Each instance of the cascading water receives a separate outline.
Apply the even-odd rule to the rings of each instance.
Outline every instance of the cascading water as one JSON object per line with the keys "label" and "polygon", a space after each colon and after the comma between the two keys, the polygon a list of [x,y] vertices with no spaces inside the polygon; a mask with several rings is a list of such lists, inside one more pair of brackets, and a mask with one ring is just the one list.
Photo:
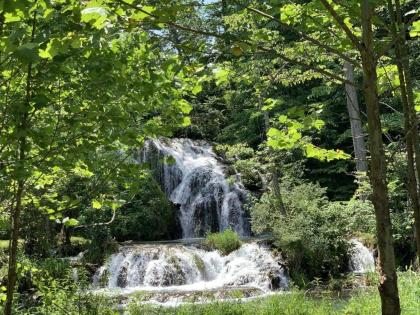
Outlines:
{"label": "cascading water", "polygon": [[350,269],[352,272],[362,274],[367,272],[371,272],[375,270],[375,263],[373,254],[371,250],[365,246],[359,241],[355,239],[350,240],[352,247],[350,254]]}
{"label": "cascading water", "polygon": [[229,183],[224,173],[224,168],[209,144],[202,141],[193,141],[189,139],[158,139],[146,141],[145,146],[141,151],[138,160],[143,163],[148,163],[153,171],[163,190],[171,201],[179,207],[179,218],[183,238],[188,238],[204,236],[206,232],[222,231],[229,227],[233,229],[241,236],[246,236],[250,234],[250,227],[244,208],[244,204],[246,200],[246,191],[240,182]]}
{"label": "cascading water", "polygon": [[123,246],[118,253],[111,256],[107,264],[98,271],[95,277],[94,284],[99,287],[104,287],[110,289],[120,288],[126,292],[141,290],[175,290],[179,291],[192,290],[209,290],[233,287],[237,288],[244,287],[253,287],[265,292],[272,290],[286,288],[288,283],[283,267],[266,247],[254,243],[249,243],[243,245],[237,250],[224,257],[217,251],[206,251],[197,247],[171,244]]}
{"label": "cascading water", "polygon": [[[238,289],[247,290],[248,297],[253,294],[286,288],[288,281],[279,258],[274,256],[268,248],[254,242],[243,244],[240,248],[226,256],[222,256],[219,251],[207,251],[196,246],[175,244],[150,244],[121,246],[119,252],[112,255],[106,264],[98,270],[94,278],[94,285],[100,290],[116,290],[122,294],[138,291],[146,291],[160,294],[163,292],[172,298],[182,292],[201,292],[234,290]],[[224,173],[224,168],[208,143],[186,139],[162,139],[147,141],[136,160],[140,163],[148,163],[162,189],[173,203],[179,207],[178,215],[184,239],[201,236],[208,232],[222,231],[230,227],[241,236],[247,236],[251,233],[248,218],[244,210],[246,199],[246,192],[239,180],[229,183]]]}

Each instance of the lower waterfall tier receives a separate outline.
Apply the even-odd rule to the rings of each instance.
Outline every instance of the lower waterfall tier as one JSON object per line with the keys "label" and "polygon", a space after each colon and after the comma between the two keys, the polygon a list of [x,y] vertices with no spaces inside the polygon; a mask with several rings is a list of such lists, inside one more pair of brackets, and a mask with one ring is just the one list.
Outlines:
{"label": "lower waterfall tier", "polygon": [[269,249],[255,243],[243,244],[239,249],[224,257],[217,251],[207,251],[192,246],[174,245],[145,245],[125,246],[117,253],[111,256],[107,264],[100,268],[95,277],[94,284],[99,288],[115,289],[119,288],[128,292],[138,290],[148,290],[175,289],[180,291],[185,290],[209,290],[222,288],[243,287],[253,287],[265,292],[287,288],[288,282],[285,272],[278,258],[273,256]]}

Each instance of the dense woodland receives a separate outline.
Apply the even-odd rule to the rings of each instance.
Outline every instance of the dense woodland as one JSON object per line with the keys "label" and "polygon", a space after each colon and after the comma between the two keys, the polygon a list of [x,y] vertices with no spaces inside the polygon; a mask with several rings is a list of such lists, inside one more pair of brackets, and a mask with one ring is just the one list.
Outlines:
{"label": "dense woodland", "polygon": [[[127,314],[364,314],[419,314],[420,204],[420,147],[418,122],[420,115],[420,3],[416,0],[269,0],[265,1],[237,0],[206,1],[202,0],[0,0],[0,221],[0,295],[3,314],[119,314],[117,300],[89,293],[92,276],[122,242],[172,240],[181,238],[176,206],[167,197],[149,163],[132,163],[148,138],[185,138],[208,141],[224,165],[229,182],[239,178],[248,192],[245,208],[253,236],[266,236],[273,250],[284,257],[294,294],[239,304],[214,304],[158,310],[153,306],[128,306]],[[347,274],[351,238],[357,238],[373,251],[377,262],[376,272],[368,276],[368,289],[357,291],[341,309],[303,295],[304,291],[327,287],[331,291],[356,286]],[[75,282],[68,258],[84,252],[83,260],[77,265],[79,276]],[[158,163],[174,163],[169,159]]]}

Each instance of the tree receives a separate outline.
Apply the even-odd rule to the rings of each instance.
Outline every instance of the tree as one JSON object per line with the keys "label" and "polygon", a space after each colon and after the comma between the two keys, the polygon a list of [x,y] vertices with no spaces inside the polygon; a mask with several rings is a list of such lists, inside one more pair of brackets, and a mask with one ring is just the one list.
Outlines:
{"label": "tree", "polygon": [[[356,164],[356,171],[361,174],[366,174],[368,170],[365,140],[361,118],[360,109],[358,100],[357,95],[357,90],[354,85],[346,84],[345,85],[347,104],[347,108],[349,116],[351,128],[354,151],[355,158]],[[344,70],[346,78],[349,82],[354,82],[354,68],[352,64],[346,61],[344,63]]]}
{"label": "tree", "polygon": [[[377,85],[376,60],[374,50],[374,46],[372,24],[372,19],[375,7],[367,0],[361,0],[360,4],[362,32],[362,40],[361,45],[358,41],[347,27],[342,26],[355,44],[359,48],[362,60],[364,76],[364,87],[368,119],[369,141],[371,159],[370,172],[369,174],[373,190],[372,199],[375,208],[380,270],[380,276],[379,290],[381,298],[382,314],[400,314],[400,309],[395,262],[389,207],[388,192],[386,181],[386,163],[382,139],[382,133],[379,109],[379,103]],[[336,14],[327,2],[322,0],[325,7],[330,11],[333,16]],[[337,22],[342,23],[341,19],[336,17]]]}
{"label": "tree", "polygon": [[418,120],[415,112],[415,108],[409,63],[409,59],[407,51],[407,45],[405,39],[405,31],[406,27],[402,21],[402,16],[400,1],[396,0],[394,5],[391,1],[387,1],[389,14],[390,15],[392,40],[395,44],[394,48],[398,73],[401,97],[401,101],[403,106],[405,136],[407,160],[407,174],[408,180],[407,187],[414,213],[415,229],[415,234],[417,245],[417,258],[420,263],[420,170],[420,148],[418,130]]}
{"label": "tree", "polygon": [[[81,4],[77,2],[55,3],[39,0],[33,1],[1,3],[0,74],[3,93],[0,100],[1,122],[0,149],[1,155],[0,180],[3,188],[0,200],[2,207],[10,212],[11,226],[7,295],[5,314],[11,314],[17,269],[17,247],[20,234],[20,220],[22,212],[37,211],[64,226],[78,225],[77,219],[62,216],[81,202],[60,194],[51,185],[62,178],[80,172],[92,176],[91,193],[98,195],[97,187],[103,178],[121,170],[131,153],[128,149],[141,145],[146,137],[172,133],[173,129],[190,124],[187,115],[192,108],[184,98],[197,85],[180,66],[178,58],[154,45],[148,32],[137,28],[127,29],[126,20],[119,20],[123,12],[116,6],[98,7],[91,3]],[[109,203],[116,202],[111,194],[102,198]],[[110,156],[100,165],[96,164],[101,156]]]}
{"label": "tree", "polygon": [[[363,89],[367,108],[369,139],[369,144],[371,159],[369,175],[373,190],[372,199],[375,209],[376,216],[380,271],[381,275],[379,289],[382,305],[382,314],[399,314],[400,311],[392,236],[387,184],[386,183],[386,163],[383,145],[377,85],[377,62],[375,52],[372,25],[372,16],[377,4],[362,0],[358,3],[352,2],[345,7],[352,12],[360,11],[361,40],[356,36],[342,16],[343,7],[334,5],[325,0],[320,0],[322,6],[338,26],[347,41],[345,45],[350,46],[359,52],[362,60],[362,66],[364,77]],[[293,4],[286,7],[286,15],[293,18],[297,15]],[[322,42],[318,47],[331,52]],[[322,71],[324,75],[337,79],[328,72]],[[312,8],[319,11],[314,1]],[[306,66],[320,72],[318,68],[315,69],[309,65]],[[310,15],[309,11],[305,11],[305,15]],[[316,28],[316,24],[312,23],[312,27]],[[343,42],[338,34],[339,42]]]}

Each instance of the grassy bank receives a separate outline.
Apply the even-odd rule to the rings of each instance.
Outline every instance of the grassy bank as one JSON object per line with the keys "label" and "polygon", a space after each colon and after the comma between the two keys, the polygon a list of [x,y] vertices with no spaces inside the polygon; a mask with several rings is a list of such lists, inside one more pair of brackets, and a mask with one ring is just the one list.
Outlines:
{"label": "grassy bank", "polygon": [[[301,291],[294,291],[289,294],[277,295],[246,302],[237,302],[215,303],[203,305],[184,305],[178,308],[166,308],[140,305],[137,303],[132,303],[128,309],[129,314],[134,315],[147,315],[151,314],[174,315],[218,315],[222,314],[229,315],[267,315],[276,314],[301,315],[305,314],[316,315],[343,314],[353,315],[360,314],[380,314],[380,301],[378,293],[375,287],[371,287],[364,291],[357,293],[349,299],[326,298],[312,298],[307,296]],[[420,274],[409,271],[399,274],[399,283],[402,313],[408,315],[418,315],[420,311]]]}

